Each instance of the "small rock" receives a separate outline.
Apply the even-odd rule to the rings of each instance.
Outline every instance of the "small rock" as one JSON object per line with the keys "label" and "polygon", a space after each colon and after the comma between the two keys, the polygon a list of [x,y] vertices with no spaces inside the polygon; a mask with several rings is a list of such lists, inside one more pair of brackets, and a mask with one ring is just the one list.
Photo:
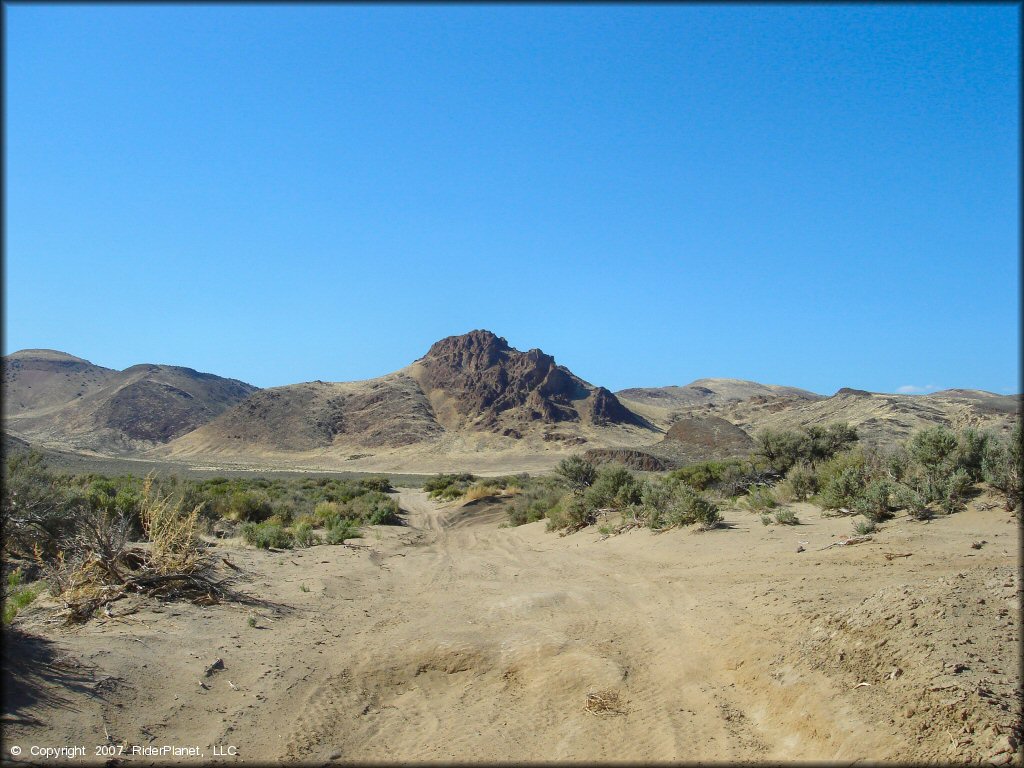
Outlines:
{"label": "small rock", "polygon": [[207,667],[204,673],[206,677],[210,677],[216,671],[224,669],[224,663],[222,659],[218,658],[211,664]]}
{"label": "small rock", "polygon": [[994,755],[988,758],[989,764],[996,766],[1004,765],[1010,762],[1012,758],[1011,753],[1007,752]]}
{"label": "small rock", "polygon": [[805,550],[806,549],[802,546],[798,546],[796,550],[797,553],[804,552]]}
{"label": "small rock", "polygon": [[1003,734],[998,736],[994,742],[992,748],[993,754],[1008,753],[1013,753],[1015,746],[1014,741],[1009,734]]}

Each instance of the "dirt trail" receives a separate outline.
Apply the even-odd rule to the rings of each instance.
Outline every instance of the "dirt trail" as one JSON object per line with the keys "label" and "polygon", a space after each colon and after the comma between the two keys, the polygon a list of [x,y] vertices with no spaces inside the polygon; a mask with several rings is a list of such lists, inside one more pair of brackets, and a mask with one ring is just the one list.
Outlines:
{"label": "dirt trail", "polygon": [[[59,736],[63,743],[113,743],[201,745],[206,760],[247,761],[730,761],[948,758],[949,737],[917,728],[937,715],[903,716],[905,701],[919,701],[943,649],[921,650],[920,675],[905,660],[900,678],[887,682],[891,649],[916,649],[899,632],[922,633],[930,618],[921,612],[917,629],[891,628],[892,646],[874,644],[870,596],[891,585],[926,584],[962,573],[963,605],[986,601],[969,620],[979,636],[989,618],[1003,635],[973,642],[1007,687],[1018,683],[1011,635],[1019,638],[1019,613],[1004,613],[991,595],[1017,592],[1014,580],[1015,526],[997,509],[974,509],[928,525],[896,520],[866,545],[821,550],[849,530],[849,520],[824,519],[809,507],[799,509],[804,525],[766,528],[751,513],[727,512],[728,527],[705,533],[635,531],[608,539],[592,529],[563,538],[545,531],[542,523],[506,529],[504,509],[496,500],[439,506],[419,490],[400,491],[406,526],[374,528],[350,546],[267,553],[221,542],[222,551],[252,575],[250,589],[278,607],[253,612],[240,606],[169,605],[58,632],[44,626],[44,609],[27,613],[23,628],[56,636],[46,653],[69,660],[86,685],[61,689],[64,705],[46,704],[47,681],[37,681],[38,696],[5,722],[5,742]],[[1010,716],[979,709],[983,716],[953,755],[994,750]],[[225,668],[205,678],[202,670],[218,657]],[[238,754],[213,757],[212,746],[235,747]],[[894,550],[914,552],[909,558],[883,558]],[[861,623],[846,642],[850,615]],[[987,544],[978,551],[968,545],[983,534]],[[953,647],[968,629],[953,627]]]}

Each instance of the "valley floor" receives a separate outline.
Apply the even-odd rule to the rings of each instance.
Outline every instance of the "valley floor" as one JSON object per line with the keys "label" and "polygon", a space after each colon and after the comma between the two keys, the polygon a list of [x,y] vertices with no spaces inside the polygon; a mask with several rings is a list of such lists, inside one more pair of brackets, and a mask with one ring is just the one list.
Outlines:
{"label": "valley floor", "polygon": [[[305,550],[268,552],[221,540],[217,550],[246,571],[248,592],[268,602],[263,606],[139,603],[114,603],[112,614],[75,628],[51,624],[43,600],[25,611],[8,637],[3,726],[4,761],[41,761],[28,755],[30,747],[86,746],[86,762],[101,762],[96,745],[125,745],[121,763],[169,762],[173,757],[130,757],[131,747],[195,746],[202,757],[177,757],[181,763],[372,761],[507,762],[616,761],[948,761],[1019,762],[1020,617],[1017,524],[992,499],[977,499],[962,513],[925,523],[897,518],[861,545],[827,547],[851,532],[850,519],[823,518],[814,507],[797,505],[801,526],[765,526],[749,511],[725,510],[727,526],[710,532],[636,530],[606,538],[592,529],[559,538],[540,523],[507,529],[499,502],[438,506],[419,491],[401,491],[407,526],[373,528],[352,546],[319,546]],[[204,673],[219,658],[224,667]]]}

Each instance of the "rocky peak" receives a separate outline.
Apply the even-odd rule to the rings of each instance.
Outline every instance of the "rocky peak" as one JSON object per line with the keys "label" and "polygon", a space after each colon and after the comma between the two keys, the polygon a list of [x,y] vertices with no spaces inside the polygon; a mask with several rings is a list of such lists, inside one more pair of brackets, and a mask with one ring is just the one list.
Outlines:
{"label": "rocky peak", "polygon": [[538,349],[522,352],[511,347],[506,340],[487,330],[475,330],[460,336],[451,336],[436,342],[419,362],[418,379],[426,392],[443,392],[461,418],[482,428],[500,430],[511,422],[540,421],[550,423],[567,421],[632,422],[635,418],[608,390],[593,387],[555,362],[554,358]]}

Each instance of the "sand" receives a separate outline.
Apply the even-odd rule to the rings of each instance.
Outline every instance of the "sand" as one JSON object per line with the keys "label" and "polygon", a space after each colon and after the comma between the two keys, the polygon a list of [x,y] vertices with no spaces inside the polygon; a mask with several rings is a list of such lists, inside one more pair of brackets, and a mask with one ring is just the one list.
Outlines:
{"label": "sand", "polygon": [[[967,511],[925,523],[899,517],[862,545],[824,548],[852,532],[849,518],[825,518],[811,505],[795,505],[801,526],[765,526],[749,511],[725,510],[727,526],[710,532],[635,530],[609,538],[594,528],[563,537],[545,531],[543,522],[508,529],[500,502],[439,505],[411,488],[400,493],[407,526],[373,528],[353,545],[280,552],[256,551],[236,541],[219,541],[217,550],[246,571],[246,590],[268,602],[264,607],[115,602],[112,615],[74,628],[51,623],[52,606],[42,599],[21,614],[8,638],[3,728],[4,758],[24,762],[31,747],[85,746],[84,762],[101,763],[96,746],[105,745],[124,763],[451,761],[475,762],[983,760],[986,764],[1011,762],[1020,732],[1018,527],[988,496],[973,500]],[[193,747],[200,756],[131,756],[132,748]],[[219,658],[224,667],[205,672]]]}

